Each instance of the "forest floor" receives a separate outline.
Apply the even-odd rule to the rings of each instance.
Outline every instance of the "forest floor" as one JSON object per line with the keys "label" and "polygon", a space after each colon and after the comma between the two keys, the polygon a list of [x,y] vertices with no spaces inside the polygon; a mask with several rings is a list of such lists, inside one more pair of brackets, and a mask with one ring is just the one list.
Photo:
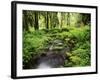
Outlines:
{"label": "forest floor", "polygon": [[23,68],[26,69],[37,68],[37,65],[44,62],[48,64],[51,67],[77,67],[90,66],[91,64],[90,59],[91,61],[90,46],[91,45],[90,38],[91,38],[90,33],[90,27],[88,26],[84,26],[86,27],[80,27],[78,28],[74,27],[59,29],[41,29],[41,30],[26,32],[26,30],[23,34],[24,38],[23,36]]}

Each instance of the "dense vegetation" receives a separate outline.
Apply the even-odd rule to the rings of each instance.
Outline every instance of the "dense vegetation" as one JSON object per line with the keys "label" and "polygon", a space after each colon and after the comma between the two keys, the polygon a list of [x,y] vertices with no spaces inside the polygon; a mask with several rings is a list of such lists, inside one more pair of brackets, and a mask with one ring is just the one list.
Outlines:
{"label": "dense vegetation", "polygon": [[[30,67],[31,65],[34,69],[36,64],[36,60],[39,56],[40,58],[42,54],[48,54],[51,47],[52,45],[52,50],[54,53],[52,54],[64,54],[65,57],[63,67],[86,66],[87,66],[91,65],[90,58],[91,58],[90,49],[90,37],[91,39],[90,32],[91,29],[90,24],[90,14],[79,13],[59,12],[52,12],[34,11],[28,11],[24,10],[23,13],[23,68],[32,68]],[[54,51],[55,50],[57,51]]]}

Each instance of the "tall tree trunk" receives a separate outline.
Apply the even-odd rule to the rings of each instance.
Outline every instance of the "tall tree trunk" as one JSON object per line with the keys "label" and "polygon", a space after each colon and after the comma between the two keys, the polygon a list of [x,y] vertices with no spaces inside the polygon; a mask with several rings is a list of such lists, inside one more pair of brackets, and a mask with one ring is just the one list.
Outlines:
{"label": "tall tree trunk", "polygon": [[38,12],[37,11],[33,14],[35,14],[35,22],[34,29],[37,30],[39,29],[38,17]]}
{"label": "tall tree trunk", "polygon": [[61,13],[61,23],[60,27],[62,28],[63,22],[63,13]]}
{"label": "tall tree trunk", "polygon": [[47,11],[46,20],[46,28],[49,29],[49,15]]}
{"label": "tall tree trunk", "polygon": [[62,15],[61,14],[63,13],[59,12],[58,13],[58,18],[59,24],[59,28],[62,28]]}
{"label": "tall tree trunk", "polygon": [[67,18],[67,26],[70,26],[70,13],[68,11]]}
{"label": "tall tree trunk", "polygon": [[50,28],[52,29],[53,24],[52,17],[52,13],[51,11],[49,17],[50,15]]}
{"label": "tall tree trunk", "polygon": [[26,10],[24,11],[23,12],[23,28],[26,32],[27,31],[29,30],[28,25],[28,14]]}

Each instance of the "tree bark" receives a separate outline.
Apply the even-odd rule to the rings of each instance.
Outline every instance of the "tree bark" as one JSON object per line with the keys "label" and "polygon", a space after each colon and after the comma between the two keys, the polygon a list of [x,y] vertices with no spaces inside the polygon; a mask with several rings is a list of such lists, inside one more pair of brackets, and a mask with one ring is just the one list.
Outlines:
{"label": "tree bark", "polygon": [[35,30],[39,30],[38,18],[38,12],[37,11],[33,14],[35,14],[35,23],[34,28]]}
{"label": "tree bark", "polygon": [[49,15],[47,11],[46,20],[46,28],[49,29]]}

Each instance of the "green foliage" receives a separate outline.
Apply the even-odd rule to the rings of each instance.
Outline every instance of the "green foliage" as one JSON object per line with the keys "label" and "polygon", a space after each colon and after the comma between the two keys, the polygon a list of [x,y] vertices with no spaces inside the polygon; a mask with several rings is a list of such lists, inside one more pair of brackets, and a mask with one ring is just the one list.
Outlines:
{"label": "green foliage", "polygon": [[[23,10],[22,15],[23,15],[22,19],[23,17],[23,64],[25,65],[30,62],[31,59],[33,63],[35,62],[33,58],[37,57],[37,56],[39,57],[40,55],[45,53],[45,54],[49,51],[48,48],[50,48],[51,45],[53,45],[52,49],[60,50],[67,56],[64,62],[64,67],[82,66],[89,66],[90,64],[91,59],[90,55],[91,57],[90,51],[91,37],[90,33],[91,34],[90,30],[91,30],[90,24],[91,24],[90,18],[91,18],[90,14],[84,13],[86,14],[82,13],[66,12],[62,12],[38,11],[27,10]],[[59,41],[57,42],[61,45],[58,45],[54,44],[55,41]],[[66,51],[64,53],[64,48],[65,49],[68,48],[68,51]],[[55,52],[57,52],[56,50]]]}
{"label": "green foliage", "polygon": [[75,46],[73,47],[72,48],[72,49],[70,53],[68,54],[69,53],[65,54],[69,57],[69,61],[65,61],[65,65],[63,65],[67,67],[76,66],[86,66],[91,65],[90,62],[91,57],[89,56],[91,56],[90,51],[90,27],[86,26],[87,27],[78,28],[74,28],[69,30],[71,31],[64,33],[68,35],[67,42],[68,45],[70,40],[71,43],[69,43]]}
{"label": "green foliage", "polygon": [[81,66],[89,66],[90,64],[91,55],[90,52],[90,30],[89,26],[85,26],[87,27],[74,28],[76,27],[67,28],[59,29],[44,29],[33,31],[28,32],[28,31],[23,32],[23,63],[28,63],[30,59],[34,56],[38,56],[42,54],[52,43],[53,41],[59,39],[57,40],[61,40],[64,44],[59,47],[59,46],[57,47],[56,45],[55,49],[59,49],[60,47],[60,49],[68,47],[70,48],[70,51],[65,53],[67,57],[65,61],[64,60],[64,65],[62,66],[66,67]]}
{"label": "green foliage", "polygon": [[36,31],[31,33],[25,32],[23,34],[24,37],[23,40],[24,38],[23,42],[24,40],[23,45],[23,51],[24,55],[23,53],[24,62],[26,62],[27,63],[30,59],[32,54],[33,55],[38,55],[40,50],[46,45],[44,45],[45,43],[44,44],[45,40],[49,39],[46,37],[45,36],[44,32],[42,31]]}
{"label": "green foliage", "polygon": [[88,38],[89,40],[90,33],[89,29],[90,31],[89,27],[83,27],[81,28],[75,28],[72,30],[70,30],[71,35],[72,33],[71,37],[73,37],[77,39],[77,41],[82,41],[83,42],[87,40]]}
{"label": "green foliage", "polygon": [[77,48],[79,49],[72,51],[72,56],[70,57],[71,61],[76,65],[74,66],[83,66],[90,65],[90,52],[86,49]]}

